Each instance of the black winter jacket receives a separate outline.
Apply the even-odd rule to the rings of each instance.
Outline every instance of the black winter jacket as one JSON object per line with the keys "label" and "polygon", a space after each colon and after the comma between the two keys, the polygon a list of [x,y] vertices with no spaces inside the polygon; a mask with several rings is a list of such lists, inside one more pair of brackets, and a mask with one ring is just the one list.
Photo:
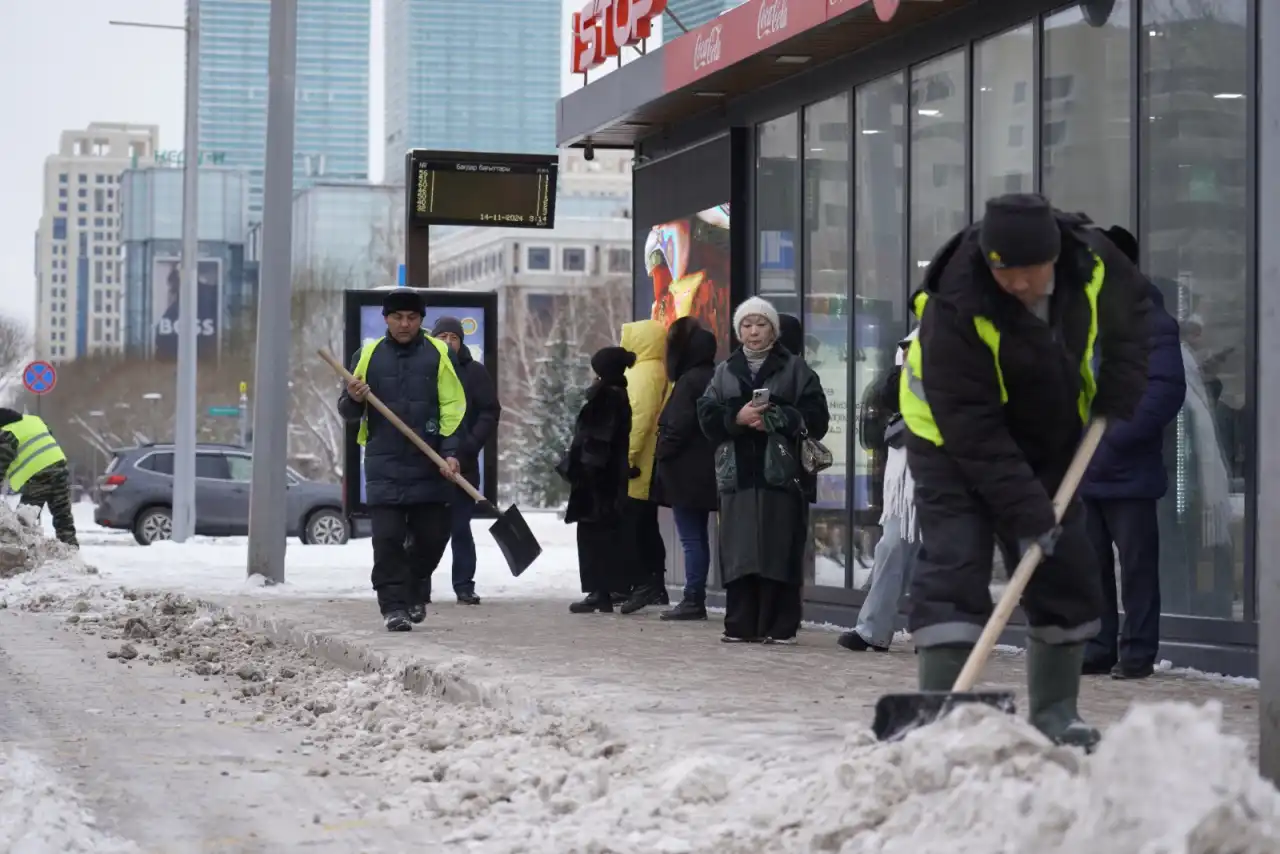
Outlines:
{"label": "black winter jacket", "polygon": [[[1092,319],[1085,288],[1093,274],[1095,252],[1107,270],[1098,301],[1097,388],[1092,414],[1128,420],[1145,390],[1147,365],[1146,282],[1130,261],[1085,218],[1058,213],[1063,246],[1056,267],[1049,322],[1043,322],[997,285],[978,247],[978,224],[965,229],[944,246],[929,266],[922,289],[931,295],[921,317],[922,379],[929,405],[944,443],[941,448],[915,435],[908,435],[909,463],[917,484],[917,501],[926,494],[930,478],[961,479],[991,508],[1003,535],[1019,538],[1039,537],[1055,525],[1051,499],[1084,433],[1077,402],[1082,383],[1080,368]],[[993,353],[977,334],[973,319],[980,315],[990,319],[1001,333],[999,362],[1009,399],[1002,407]]]}
{"label": "black winter jacket", "polygon": [[571,486],[565,516],[565,523],[586,522],[604,524],[620,522],[626,502],[629,477],[628,457],[631,427],[631,409],[624,379],[615,385],[599,380],[588,391],[586,400],[576,419],[571,445],[558,470]]}
{"label": "black winter jacket", "polygon": [[705,435],[698,422],[697,402],[705,391],[714,372],[714,358],[717,344],[714,333],[694,325],[684,338],[670,337],[667,353],[668,377],[675,383],[658,420],[655,477],[650,499],[661,506],[713,511],[718,505],[714,464],[714,445]]}
{"label": "black winter jacket", "polygon": [[[461,425],[448,438],[439,434],[440,410],[438,375],[442,354],[424,337],[416,337],[407,344],[400,344],[388,336],[376,347],[368,367],[366,381],[375,395],[443,457],[458,457]],[[447,503],[453,500],[455,487],[443,478],[435,464],[372,406],[368,406],[368,434],[364,460],[367,505],[401,505],[425,503]],[[365,414],[367,405],[351,400],[344,387],[338,402],[339,414],[348,422],[358,422]],[[354,372],[360,355],[359,350],[351,359],[350,369]]]}
{"label": "black winter jacket", "polygon": [[496,431],[501,414],[501,408],[496,391],[494,381],[488,369],[474,358],[465,344],[454,355],[455,367],[464,389],[466,400],[466,414],[458,431],[459,439],[458,459],[461,466],[461,474],[480,490],[484,487],[477,482],[479,471],[479,459],[484,448]]}

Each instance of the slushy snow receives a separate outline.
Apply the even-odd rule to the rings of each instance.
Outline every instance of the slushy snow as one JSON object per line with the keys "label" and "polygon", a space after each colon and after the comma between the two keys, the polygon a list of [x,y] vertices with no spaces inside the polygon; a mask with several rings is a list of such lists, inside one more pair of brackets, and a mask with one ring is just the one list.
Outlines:
{"label": "slushy snow", "polygon": [[117,838],[97,828],[92,818],[81,806],[75,794],[61,785],[54,774],[33,754],[16,746],[0,746],[0,850],[12,854],[135,854],[140,851],[134,844]]}
{"label": "slushy snow", "polygon": [[1280,794],[1254,771],[1244,742],[1220,732],[1220,706],[1169,703],[1136,707],[1110,731],[1093,757],[1050,745],[1024,721],[975,706],[893,744],[878,744],[865,728],[851,729],[838,753],[817,764],[756,747],[737,757],[708,754],[669,755],[639,733],[613,730],[572,697],[564,708],[528,704],[498,691],[476,697],[462,658],[429,674],[427,696],[405,692],[405,671],[351,675],[246,631],[230,616],[174,594],[143,594],[97,588],[67,599],[49,594],[27,598],[20,607],[65,614],[70,626],[120,641],[112,656],[127,666],[170,660],[198,675],[228,674],[241,688],[209,705],[207,716],[228,715],[231,703],[250,705],[262,726],[303,728],[324,762],[322,773],[372,775],[388,780],[388,795],[366,807],[438,832],[442,851],[567,854],[821,852],[852,854],[1272,854],[1280,849]]}

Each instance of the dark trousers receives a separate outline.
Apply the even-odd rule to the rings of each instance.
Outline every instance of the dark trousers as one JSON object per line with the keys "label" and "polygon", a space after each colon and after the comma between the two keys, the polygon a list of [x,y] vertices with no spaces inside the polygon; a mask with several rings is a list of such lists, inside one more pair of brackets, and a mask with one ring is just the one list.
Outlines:
{"label": "dark trousers", "polygon": [[35,474],[23,485],[19,502],[22,505],[33,506],[42,509],[47,505],[51,513],[53,526],[58,540],[69,545],[78,546],[74,517],[71,509],[69,472],[65,464],[58,463]]}
{"label": "dark trousers", "polygon": [[621,520],[605,522],[581,521],[576,524],[576,533],[581,589],[583,593],[608,595],[615,592],[622,592],[626,587],[625,569],[627,565],[619,558],[624,549],[629,527]]}
{"label": "dark trousers", "polygon": [[[374,559],[371,582],[377,594],[380,611],[385,615],[392,611],[405,609],[424,602],[429,589],[429,577],[419,553],[442,553],[450,531],[450,506],[441,502],[403,505],[376,505],[369,508]],[[405,541],[411,533],[415,552],[412,560]]]}
{"label": "dark trousers", "polygon": [[[1088,531],[1100,570],[1103,600],[1102,629],[1090,642],[1086,653],[1089,660],[1108,665],[1121,661],[1137,665],[1154,663],[1158,652],[1160,629],[1161,600],[1159,578],[1159,530],[1157,518],[1157,501],[1152,499],[1086,500]],[[1117,597],[1115,550],[1119,553],[1121,592]],[[1124,619],[1123,630],[1119,625],[1118,599],[1123,602]]]}
{"label": "dark trousers", "polygon": [[710,563],[710,547],[708,529],[709,511],[683,508],[673,508],[673,516],[678,537],[683,551],[685,579],[683,598],[687,601],[702,603],[705,601],[705,593]]}
{"label": "dark trousers", "polygon": [[627,513],[631,538],[634,545],[634,554],[631,583],[633,589],[643,586],[664,586],[666,551],[658,521],[658,505],[645,500],[627,498]]}
{"label": "dark trousers", "polygon": [[787,640],[795,637],[800,626],[802,615],[802,586],[769,579],[756,575],[750,575],[726,584],[726,613],[724,623],[725,636],[747,640],[760,640],[766,638],[777,640]]}
{"label": "dark trousers", "polygon": [[450,533],[445,539],[435,544],[436,548],[426,548],[415,545],[412,551],[414,561],[420,565],[425,574],[424,598],[429,600],[432,587],[432,577],[443,557],[445,546],[450,545],[452,554],[452,585],[456,594],[472,594],[475,590],[475,575],[477,562],[476,547],[470,524],[474,514],[475,501],[458,489],[450,504]]}
{"label": "dark trousers", "polygon": [[[994,608],[990,588],[995,541],[995,521],[986,504],[955,477],[928,478],[925,469],[913,467],[916,478],[915,504],[922,542],[909,592],[908,627],[917,646],[962,646],[975,644]],[[1098,633],[1102,608],[1101,583],[1081,504],[1076,500],[1067,510],[1053,556],[1044,560],[1032,577],[1020,601],[1028,623],[1028,635],[1050,644],[1084,643]],[[1016,544],[1000,543],[1011,574],[1019,557]]]}

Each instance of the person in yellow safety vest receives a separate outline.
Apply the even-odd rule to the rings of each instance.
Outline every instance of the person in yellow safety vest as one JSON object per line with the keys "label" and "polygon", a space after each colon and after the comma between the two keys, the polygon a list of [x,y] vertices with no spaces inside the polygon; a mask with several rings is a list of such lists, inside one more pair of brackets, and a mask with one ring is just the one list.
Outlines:
{"label": "person in yellow safety vest", "polygon": [[[450,502],[456,493],[452,478],[459,473],[460,428],[466,412],[465,394],[447,344],[426,334],[422,328],[424,305],[421,293],[402,287],[388,292],[382,308],[387,327],[387,336],[367,342],[351,358],[351,372],[355,378],[341,393],[337,407],[344,420],[359,424],[358,444],[363,448],[364,502],[368,506],[372,530],[373,559],[372,581],[387,631],[406,631],[425,619],[425,600],[430,581],[424,564],[405,547],[410,532],[416,548],[426,553],[442,553],[451,531]],[[366,401],[370,391],[446,460],[445,468],[437,468],[424,453]]]}
{"label": "person in yellow safety vest", "polygon": [[70,496],[70,478],[65,455],[44,421],[37,416],[22,414],[7,408],[0,408],[0,469],[11,491],[21,495],[20,504],[42,508],[47,504],[51,513],[56,536],[63,543],[78,547]]}
{"label": "person in yellow safety vest", "polygon": [[954,236],[934,257],[911,306],[921,325],[904,361],[899,394],[922,546],[911,585],[908,627],[917,648],[920,689],[949,691],[992,610],[991,583],[994,546],[1000,546],[1010,569],[1033,542],[1048,555],[1021,600],[1027,621],[1027,672],[1030,721],[1053,740],[1090,749],[1100,735],[1080,720],[1077,703],[1085,643],[1099,631],[1102,602],[1100,574],[1078,499],[1057,525],[1052,500],[1091,418],[1129,419],[1145,389],[1147,349],[1145,315],[1149,305],[1144,280],[1130,260],[1082,215],[1061,214],[1039,195],[1013,194],[988,200],[983,220]]}

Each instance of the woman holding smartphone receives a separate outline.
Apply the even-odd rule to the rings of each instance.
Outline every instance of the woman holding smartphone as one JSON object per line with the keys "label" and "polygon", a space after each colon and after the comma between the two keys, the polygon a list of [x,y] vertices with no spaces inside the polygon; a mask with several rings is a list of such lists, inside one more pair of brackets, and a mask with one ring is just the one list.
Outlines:
{"label": "woman holding smartphone", "polygon": [[794,643],[800,625],[805,547],[808,540],[808,477],[799,464],[801,437],[806,433],[816,440],[825,437],[829,421],[828,405],[818,377],[799,357],[778,344],[779,315],[770,302],[755,296],[743,302],[734,313],[734,329],[742,345],[717,367],[706,391],[698,402],[698,417],[705,435],[716,444],[715,461],[719,506],[718,560],[727,598],[723,642]]}

